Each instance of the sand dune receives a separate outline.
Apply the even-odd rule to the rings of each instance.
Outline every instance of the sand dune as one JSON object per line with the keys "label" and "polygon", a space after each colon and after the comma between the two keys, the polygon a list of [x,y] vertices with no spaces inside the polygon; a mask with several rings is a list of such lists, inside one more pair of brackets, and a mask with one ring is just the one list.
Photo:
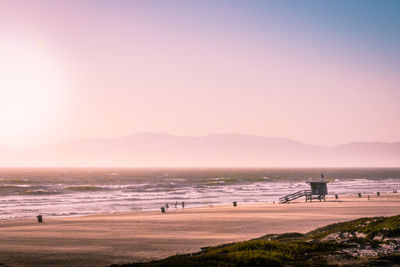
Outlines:
{"label": "sand dune", "polygon": [[0,223],[0,263],[11,266],[103,266],[108,264],[157,259],[171,255],[198,251],[201,247],[256,238],[268,233],[305,232],[331,223],[369,216],[388,216],[400,213],[400,194],[388,194],[380,197],[372,196],[369,201],[365,198],[352,197],[340,198],[338,202],[331,198],[326,202],[317,202],[307,203],[300,201],[289,204],[277,204],[267,203],[245,204],[239,203],[238,207],[222,206],[197,208],[171,209],[165,215],[157,211],[105,214],[80,217],[60,218],[44,218],[44,223],[38,224],[35,218],[31,220],[9,221]]}

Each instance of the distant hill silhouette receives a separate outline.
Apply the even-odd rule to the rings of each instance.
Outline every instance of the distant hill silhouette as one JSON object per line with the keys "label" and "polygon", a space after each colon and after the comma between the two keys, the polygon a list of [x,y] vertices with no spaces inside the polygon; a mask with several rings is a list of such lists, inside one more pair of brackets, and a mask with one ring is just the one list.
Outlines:
{"label": "distant hill silhouette", "polygon": [[201,137],[178,136],[160,133],[141,133],[120,138],[106,139],[96,138],[43,146],[25,151],[15,151],[0,146],[0,166],[105,166],[148,167],[155,166],[194,167],[198,166],[209,167],[318,167],[400,167],[400,143],[358,142],[331,147],[310,145],[289,139],[251,135],[235,134],[211,134]]}

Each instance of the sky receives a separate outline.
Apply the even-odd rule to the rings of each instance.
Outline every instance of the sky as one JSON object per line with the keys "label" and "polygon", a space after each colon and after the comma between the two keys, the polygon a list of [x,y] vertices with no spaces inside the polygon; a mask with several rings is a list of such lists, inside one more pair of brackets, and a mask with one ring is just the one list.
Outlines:
{"label": "sky", "polygon": [[200,136],[212,133],[237,133],[289,138],[312,144],[329,146],[356,141],[400,142],[400,15],[400,1],[393,0],[281,1],[167,1],[108,1],[70,0],[44,1],[0,0],[0,146],[22,149],[48,144],[95,137],[112,138],[142,132],[161,132],[179,135]]}

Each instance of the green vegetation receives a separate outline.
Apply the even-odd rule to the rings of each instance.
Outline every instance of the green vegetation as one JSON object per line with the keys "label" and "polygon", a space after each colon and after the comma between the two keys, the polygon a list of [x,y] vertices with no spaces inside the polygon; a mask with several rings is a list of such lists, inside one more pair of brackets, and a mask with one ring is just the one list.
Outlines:
{"label": "green vegetation", "polygon": [[333,224],[310,232],[306,234],[296,233],[277,234],[267,235],[254,240],[206,248],[201,252],[192,254],[178,255],[161,260],[148,262],[126,264],[121,266],[244,266],[366,266],[390,266],[400,263],[400,221],[400,215],[390,217],[363,218],[347,222]]}
{"label": "green vegetation", "polygon": [[344,233],[344,232],[353,233],[362,233],[366,235],[364,239],[372,239],[377,236],[392,237],[400,236],[400,215],[388,217],[363,218],[347,222],[340,223],[329,225],[311,232],[307,235],[311,238],[320,239],[329,235],[330,234],[339,232]]}
{"label": "green vegetation", "polygon": [[323,254],[338,250],[338,245],[333,242],[326,242],[310,243],[303,241],[297,241],[283,242],[275,240],[252,240],[238,243],[209,248],[206,252],[191,254],[173,256],[163,260],[144,263],[129,264],[124,266],[215,266],[283,266],[287,264],[303,266],[315,265],[326,265],[326,261],[321,260],[318,254]]}

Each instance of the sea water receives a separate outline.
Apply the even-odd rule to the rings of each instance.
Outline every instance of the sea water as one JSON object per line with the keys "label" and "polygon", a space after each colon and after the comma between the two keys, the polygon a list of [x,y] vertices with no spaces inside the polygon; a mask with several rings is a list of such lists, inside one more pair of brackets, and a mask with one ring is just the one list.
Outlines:
{"label": "sea water", "polygon": [[102,169],[98,168],[44,169],[35,168],[29,169],[15,169],[5,168],[0,170],[0,220],[34,218],[38,213],[46,217],[53,216],[70,216],[127,211],[152,210],[158,209],[168,203],[170,208],[174,210],[176,201],[179,209],[183,200],[185,207],[205,206],[231,203],[235,200],[239,203],[266,202],[278,202],[279,197],[301,190],[309,189],[308,181],[319,181],[323,172],[325,181],[328,181],[328,190],[329,194],[347,195],[360,193],[369,194],[392,192],[400,189],[400,168],[376,168],[294,169],[278,169],[192,168],[179,169],[167,168],[148,168],[144,169],[112,168]]}

